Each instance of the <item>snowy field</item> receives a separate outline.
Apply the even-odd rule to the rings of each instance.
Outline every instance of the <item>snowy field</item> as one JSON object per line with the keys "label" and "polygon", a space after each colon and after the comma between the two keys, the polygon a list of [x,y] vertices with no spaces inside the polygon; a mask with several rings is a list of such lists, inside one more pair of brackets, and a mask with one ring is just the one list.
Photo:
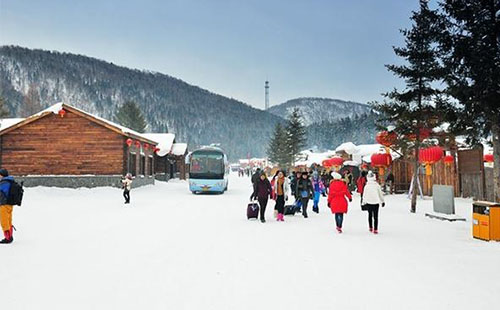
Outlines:
{"label": "snowy field", "polygon": [[14,210],[14,225],[18,228],[13,245],[0,246],[1,309],[275,309],[492,309],[497,305],[500,288],[500,243],[488,243],[471,238],[471,200],[457,199],[457,212],[467,217],[468,222],[450,223],[426,218],[423,212],[431,210],[432,200],[419,200],[418,215],[409,214],[409,201],[402,195],[387,197],[387,207],[381,209],[379,235],[373,235],[368,232],[366,213],[360,210],[358,195],[354,199],[344,223],[344,235],[335,233],[333,217],[322,199],[320,214],[311,213],[307,220],[301,216],[285,217],[284,224],[272,220],[273,203],[268,207],[266,224],[246,220],[246,206],[250,192],[249,179],[232,175],[228,193],[221,195],[191,195],[186,182],[159,182],[155,185],[132,190],[132,204],[124,207],[120,190],[111,188],[83,189],[30,188],[26,191],[24,205]]}

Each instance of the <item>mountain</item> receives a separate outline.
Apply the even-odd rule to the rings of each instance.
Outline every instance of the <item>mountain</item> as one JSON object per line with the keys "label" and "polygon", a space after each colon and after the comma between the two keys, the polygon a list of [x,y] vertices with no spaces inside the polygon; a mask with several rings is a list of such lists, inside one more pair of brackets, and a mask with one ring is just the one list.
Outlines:
{"label": "mountain", "polygon": [[331,122],[344,118],[369,113],[371,112],[371,107],[368,105],[355,102],[339,100],[337,99],[304,97],[290,100],[278,105],[270,107],[267,111],[277,116],[284,118],[291,113],[294,108],[299,108],[304,121],[304,125],[308,126],[316,123]]}
{"label": "mountain", "polygon": [[325,150],[333,149],[345,142],[352,142],[355,144],[370,144],[375,143],[375,137],[377,130],[376,125],[376,121],[379,116],[372,111],[371,112],[344,118],[330,122],[325,121],[320,123],[313,124],[306,127],[308,145],[310,149]]}
{"label": "mountain", "polygon": [[20,116],[23,99],[31,85],[36,87],[43,108],[62,101],[106,119],[113,120],[117,109],[127,100],[135,101],[140,107],[148,124],[148,131],[159,132],[169,131],[176,134],[177,142],[186,142],[191,149],[201,145],[219,143],[231,160],[253,156],[264,156],[268,140],[276,123],[282,121],[280,117],[252,107],[239,101],[219,95],[164,74],[121,67],[108,62],[80,55],[50,51],[36,50],[13,46],[1,46],[0,51],[0,96],[4,97],[12,116]]}

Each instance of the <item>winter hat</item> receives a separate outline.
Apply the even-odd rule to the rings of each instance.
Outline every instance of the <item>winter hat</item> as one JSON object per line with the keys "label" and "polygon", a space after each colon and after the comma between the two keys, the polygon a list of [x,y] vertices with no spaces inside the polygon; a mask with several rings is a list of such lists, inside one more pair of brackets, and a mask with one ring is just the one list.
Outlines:
{"label": "winter hat", "polygon": [[342,177],[339,173],[335,172],[332,173],[332,178],[335,180],[340,180]]}
{"label": "winter hat", "polygon": [[0,168],[0,175],[3,177],[5,177],[9,175],[8,171],[6,169],[2,168],[1,170]]}

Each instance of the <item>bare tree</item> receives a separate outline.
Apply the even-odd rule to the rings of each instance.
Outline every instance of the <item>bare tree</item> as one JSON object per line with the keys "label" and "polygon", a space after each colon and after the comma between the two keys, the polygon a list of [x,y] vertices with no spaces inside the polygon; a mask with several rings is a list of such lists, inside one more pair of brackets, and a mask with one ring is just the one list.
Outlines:
{"label": "bare tree", "polygon": [[22,117],[27,117],[37,113],[42,109],[40,101],[40,98],[38,90],[35,84],[31,84],[26,95],[24,96],[23,103],[21,110],[21,113]]}

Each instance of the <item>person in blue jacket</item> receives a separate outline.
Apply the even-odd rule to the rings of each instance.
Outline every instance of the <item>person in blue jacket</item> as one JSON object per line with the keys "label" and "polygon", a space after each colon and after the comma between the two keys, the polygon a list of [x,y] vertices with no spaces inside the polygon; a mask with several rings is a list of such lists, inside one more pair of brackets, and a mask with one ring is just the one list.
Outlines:
{"label": "person in blue jacket", "polygon": [[8,174],[7,170],[2,168],[0,171],[1,180],[0,178],[0,221],[1,225],[4,235],[4,239],[0,241],[1,244],[8,244],[13,242],[13,235],[12,216],[13,206],[8,204],[8,200],[11,186],[11,182],[13,182],[14,178]]}

